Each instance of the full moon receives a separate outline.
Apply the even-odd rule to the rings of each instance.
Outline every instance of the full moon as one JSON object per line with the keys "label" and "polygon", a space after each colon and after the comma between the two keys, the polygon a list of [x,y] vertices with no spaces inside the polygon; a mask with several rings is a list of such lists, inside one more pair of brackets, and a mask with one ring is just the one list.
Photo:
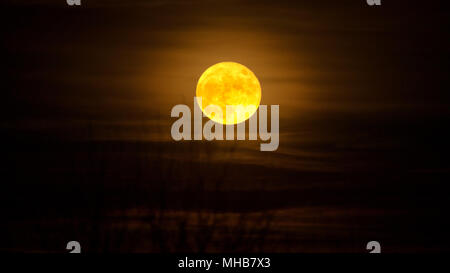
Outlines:
{"label": "full moon", "polygon": [[[243,65],[235,62],[221,62],[209,67],[201,76],[198,82],[196,90],[196,96],[202,98],[201,107],[203,113],[213,121],[223,124],[236,124],[244,121],[250,118],[256,111],[259,106],[261,98],[261,89],[260,84],[256,76],[250,69]],[[209,105],[214,105],[218,107],[222,110],[222,116],[210,111],[205,111]]]}

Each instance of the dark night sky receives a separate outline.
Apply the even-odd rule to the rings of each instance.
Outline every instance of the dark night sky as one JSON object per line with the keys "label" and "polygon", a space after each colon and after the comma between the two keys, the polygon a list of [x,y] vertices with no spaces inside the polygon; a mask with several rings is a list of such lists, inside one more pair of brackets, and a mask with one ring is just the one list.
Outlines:
{"label": "dark night sky", "polygon": [[[369,7],[364,0],[342,1],[106,1],[82,1],[82,7],[68,7],[64,0],[54,1],[3,1],[1,50],[4,80],[0,125],[5,151],[3,205],[6,220],[2,226],[8,236],[0,250],[55,251],[53,246],[34,239],[32,246],[14,240],[27,231],[22,222],[31,219],[43,226],[55,218],[82,219],[81,214],[102,207],[99,214],[104,221],[112,210],[147,209],[140,200],[145,198],[130,190],[125,197],[120,195],[123,185],[154,197],[161,181],[169,182],[168,190],[188,195],[187,204],[195,203],[204,197],[190,187],[201,180],[206,192],[215,190],[216,181],[221,180],[218,211],[278,211],[284,221],[275,221],[274,227],[297,227],[287,233],[304,247],[281,245],[278,251],[358,251],[368,237],[385,239],[391,251],[441,250],[448,238],[443,221],[448,204],[449,152],[447,125],[450,120],[450,100],[448,80],[448,9],[443,8],[444,1],[382,1],[381,7]],[[249,67],[261,81],[263,105],[280,104],[280,147],[276,152],[261,153],[257,143],[247,141],[224,143],[174,143],[170,137],[170,108],[181,103],[191,106],[198,78],[207,67],[220,61],[236,61]],[[60,199],[62,193],[74,196],[81,192],[86,205],[48,212]],[[203,205],[173,205],[175,210],[184,210],[187,218],[192,209],[210,209],[207,197]],[[50,201],[30,210],[30,204],[40,199],[25,199],[37,191]],[[162,162],[149,167],[141,161],[143,157]],[[141,246],[134,251],[155,251],[154,246]],[[312,235],[304,221],[310,223],[318,231]],[[92,232],[86,231],[79,236],[92,237]],[[141,167],[139,177],[133,159]],[[100,168],[103,175],[100,180],[96,175]],[[212,249],[224,249],[217,242]]]}

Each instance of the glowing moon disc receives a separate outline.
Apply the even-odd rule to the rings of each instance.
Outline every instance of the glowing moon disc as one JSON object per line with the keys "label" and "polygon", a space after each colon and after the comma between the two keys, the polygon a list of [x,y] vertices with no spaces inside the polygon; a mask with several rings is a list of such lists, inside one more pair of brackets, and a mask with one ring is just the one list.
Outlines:
{"label": "glowing moon disc", "polygon": [[[204,114],[214,121],[223,124],[236,124],[244,121],[251,117],[256,111],[260,103],[261,97],[261,89],[259,81],[252,71],[243,65],[233,62],[221,62],[209,67],[201,76],[198,82],[196,92],[196,96],[202,98],[201,108]],[[214,105],[218,107],[222,110],[222,116],[206,109],[210,105]]]}

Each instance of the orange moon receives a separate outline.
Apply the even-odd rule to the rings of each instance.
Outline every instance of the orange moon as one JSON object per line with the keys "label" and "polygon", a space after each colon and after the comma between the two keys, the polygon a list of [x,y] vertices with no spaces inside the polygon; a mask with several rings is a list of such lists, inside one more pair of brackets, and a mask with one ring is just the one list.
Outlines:
{"label": "orange moon", "polygon": [[[201,97],[201,108],[204,114],[212,120],[219,123],[226,124],[236,124],[244,121],[250,118],[256,111],[259,106],[261,98],[261,86],[256,76],[250,69],[243,65],[235,62],[221,62],[210,67],[204,71],[198,81],[196,92],[197,98]],[[208,105],[213,105],[222,110],[222,116],[218,115],[214,112],[208,111]]]}

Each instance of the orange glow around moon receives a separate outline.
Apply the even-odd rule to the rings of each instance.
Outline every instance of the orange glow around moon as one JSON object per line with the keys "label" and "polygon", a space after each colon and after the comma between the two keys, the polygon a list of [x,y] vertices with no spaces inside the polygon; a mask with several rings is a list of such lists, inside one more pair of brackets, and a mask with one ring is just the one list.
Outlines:
{"label": "orange glow around moon", "polygon": [[[196,92],[196,96],[202,98],[201,108],[204,114],[214,121],[223,124],[236,124],[244,121],[250,118],[256,111],[259,106],[261,98],[261,89],[259,81],[252,71],[243,65],[235,62],[221,62],[209,67],[201,76],[198,82]],[[222,116],[218,115],[212,111],[208,111],[208,105],[213,105],[219,107],[222,112]]]}

